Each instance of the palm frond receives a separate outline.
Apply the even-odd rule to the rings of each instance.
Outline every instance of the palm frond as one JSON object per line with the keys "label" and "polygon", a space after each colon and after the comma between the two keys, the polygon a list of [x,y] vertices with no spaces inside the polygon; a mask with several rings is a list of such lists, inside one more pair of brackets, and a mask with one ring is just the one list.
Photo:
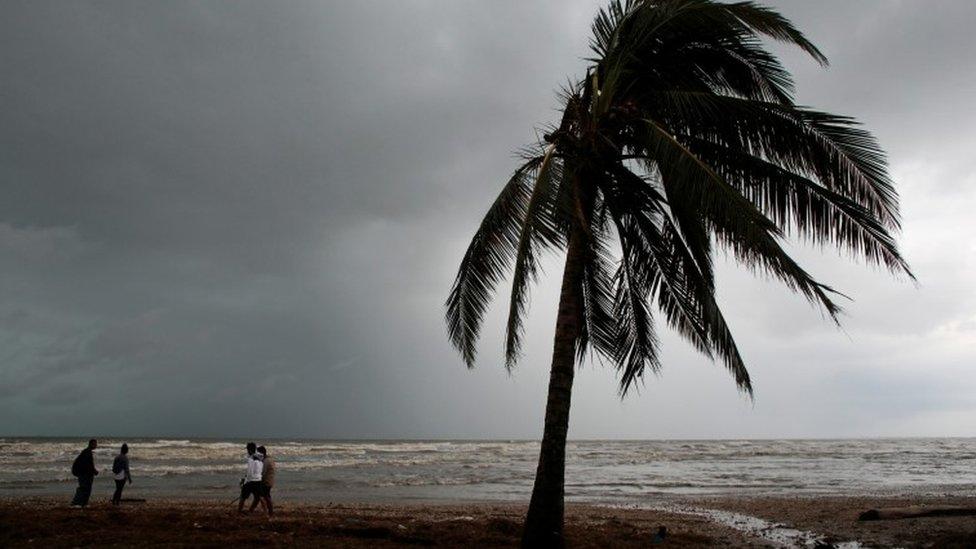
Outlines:
{"label": "palm frond", "polygon": [[807,178],[736,148],[722,147],[703,139],[690,137],[689,147],[779,226],[817,244],[830,243],[872,263],[884,265],[893,272],[900,272],[914,278],[907,263],[898,250],[896,242],[883,225],[869,210],[854,201]]}
{"label": "palm frond", "polygon": [[613,100],[623,100],[623,94],[634,88],[651,89],[675,86],[690,89],[724,90],[735,95],[792,104],[793,80],[776,58],[763,49],[761,40],[763,36],[797,46],[823,65],[827,59],[807,38],[786,19],[774,11],[750,2],[727,4],[701,0],[637,0],[624,4],[616,0],[599,12],[593,23],[591,49],[599,56],[595,59],[601,92],[598,108]]}
{"label": "palm frond", "polygon": [[450,341],[457,348],[468,367],[473,367],[476,353],[476,346],[484,316],[497,284],[504,278],[514,258],[521,229],[525,219],[535,174],[544,160],[541,155],[530,159],[516,170],[487,212],[466,251],[446,303],[446,319]]}
{"label": "palm frond", "polygon": [[634,234],[634,222],[622,212],[623,204],[615,197],[611,207],[622,250],[622,255],[614,280],[614,313],[619,323],[615,364],[621,372],[620,389],[621,395],[625,394],[635,381],[641,378],[646,370],[657,372],[661,367],[658,350],[659,345],[651,311],[648,303],[657,279],[655,270],[647,268],[647,262],[641,256],[641,248],[645,241]]}
{"label": "palm frond", "polygon": [[549,145],[536,172],[531,195],[525,207],[525,213],[519,234],[514,259],[513,285],[511,292],[505,342],[506,368],[511,369],[520,357],[522,335],[528,302],[528,289],[530,284],[535,282],[537,274],[537,253],[539,247],[561,247],[565,240],[554,220],[553,213],[557,207],[555,197],[559,195],[559,184],[563,176],[560,159],[554,157],[555,147]]}
{"label": "palm frond", "polygon": [[739,148],[793,172],[814,177],[823,185],[871,211],[885,226],[897,229],[899,225],[897,195],[888,173],[884,151],[870,133],[858,127],[854,119],[803,108],[700,92],[675,90],[654,95],[651,117],[662,127],[670,129],[680,142],[690,138],[703,139],[732,149]]}
{"label": "palm frond", "polygon": [[681,330],[675,312],[680,311],[687,317],[696,310],[701,316],[699,322],[703,331],[694,337],[706,339],[711,352],[721,357],[739,388],[751,396],[753,391],[748,371],[729,328],[715,299],[715,290],[696,268],[688,249],[684,246],[673,225],[666,219],[661,233],[664,246],[656,249],[661,251],[656,260],[662,271],[662,281],[666,284],[659,293],[659,303],[661,308],[667,312],[669,320],[673,326],[679,326],[679,332],[689,337],[685,330]]}
{"label": "palm frond", "polygon": [[682,201],[689,200],[697,207],[699,217],[706,222],[711,232],[734,253],[737,259],[744,264],[761,270],[778,278],[792,290],[800,292],[813,303],[819,304],[834,321],[840,309],[827,294],[837,292],[816,281],[789,257],[776,240],[781,234],[778,227],[712,169],[673,136],[651,120],[646,120],[648,132],[645,136],[645,152],[659,171],[670,203],[675,202],[679,196]]}
{"label": "palm frond", "polygon": [[595,350],[600,356],[614,363],[618,360],[619,327],[614,312],[614,278],[612,265],[616,262],[609,245],[609,236],[604,223],[594,220],[591,231],[582,233],[584,237],[583,274],[581,282],[583,317],[582,329],[577,344],[577,357],[581,360],[589,349]]}
{"label": "palm frond", "polygon": [[[629,293],[630,303],[623,303],[620,313],[621,322],[631,327],[629,344],[639,335],[639,330],[653,328],[634,324],[631,310],[642,314],[635,319],[640,322],[647,299],[655,295],[658,307],[664,314],[668,324],[708,358],[720,356],[741,389],[751,395],[752,389],[747,370],[715,299],[713,282],[702,274],[669,217],[652,215],[660,209],[660,205],[648,206],[648,202],[659,201],[654,190],[647,184],[642,188],[628,185],[609,192],[613,198],[610,202],[623,252],[619,275],[621,292],[631,292],[634,287],[643,288],[640,299]],[[625,393],[646,369],[642,361],[621,361],[621,394]],[[652,371],[657,369],[655,353],[648,353]],[[634,181],[635,173],[630,178],[618,177],[618,181]]]}
{"label": "palm frond", "polygon": [[756,32],[767,36],[776,40],[797,46],[808,54],[820,64],[827,65],[829,59],[798,29],[787,19],[777,12],[771,9],[752,2],[737,2],[723,5],[724,11],[736,17],[742,25]]}

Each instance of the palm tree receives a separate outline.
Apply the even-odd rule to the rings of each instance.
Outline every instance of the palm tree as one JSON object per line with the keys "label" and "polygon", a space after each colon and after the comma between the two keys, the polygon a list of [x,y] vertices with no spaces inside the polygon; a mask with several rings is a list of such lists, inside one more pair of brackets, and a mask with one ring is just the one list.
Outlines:
{"label": "palm tree", "polygon": [[523,546],[561,546],[563,541],[565,447],[575,366],[591,353],[618,368],[621,397],[647,372],[660,369],[656,331],[659,316],[707,357],[722,361],[743,393],[753,396],[749,374],[715,298],[713,247],[725,250],[742,265],[778,279],[819,307],[835,322],[839,311],[834,290],[811,277],[780,245],[786,236],[834,246],[854,257],[912,276],[891,235],[899,228],[897,198],[881,147],[855,120],[795,105],[791,76],[760,41],[763,36],[797,46],[823,65],[826,57],[781,14],[752,2],[720,3],[708,0],[614,0],[594,18],[591,46],[594,56],[584,78],[562,90],[562,120],[523,153],[523,161],[493,203],[469,245],[446,304],[449,336],[469,367],[474,365],[475,347],[486,309],[498,283],[511,272],[513,277],[505,344],[506,367],[511,369],[519,357],[530,282],[535,281],[541,252],[565,252],[540,458],[523,537]]}

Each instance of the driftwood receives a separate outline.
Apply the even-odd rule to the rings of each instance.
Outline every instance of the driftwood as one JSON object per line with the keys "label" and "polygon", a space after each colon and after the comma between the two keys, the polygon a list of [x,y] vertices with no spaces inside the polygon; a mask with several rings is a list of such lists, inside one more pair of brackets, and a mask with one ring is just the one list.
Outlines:
{"label": "driftwood", "polygon": [[967,516],[976,515],[976,507],[946,506],[911,506],[909,507],[898,507],[871,509],[860,514],[858,518],[859,521],[890,520],[913,518],[931,517]]}

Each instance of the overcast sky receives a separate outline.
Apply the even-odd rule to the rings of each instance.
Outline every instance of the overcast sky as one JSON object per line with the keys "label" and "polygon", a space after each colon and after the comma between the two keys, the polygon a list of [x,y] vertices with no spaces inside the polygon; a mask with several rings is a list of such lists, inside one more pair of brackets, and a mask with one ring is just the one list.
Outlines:
{"label": "overcast sky", "polygon": [[[600,4],[592,1],[143,2],[3,0],[0,17],[0,435],[73,435],[531,438],[541,433],[559,270],[555,259],[533,295],[525,358],[510,377],[502,367],[500,306],[491,312],[475,370],[467,371],[447,342],[442,306],[468,238],[515,164],[512,153],[555,117],[555,89],[584,68],[590,19]],[[793,51],[777,48],[797,77],[800,102],[862,119],[886,147],[903,203],[902,247],[920,282],[917,286],[833,253],[799,247],[797,253],[812,272],[852,297],[841,330],[775,282],[756,279],[727,262],[719,269],[720,299],[756,383],[755,403],[741,396],[724,370],[697,355],[673,335],[664,335],[665,370],[621,401],[613,371],[588,363],[577,380],[570,435],[577,438],[813,437],[976,435],[976,135],[974,1],[798,1],[772,3],[816,41],[833,63],[825,70]]]}

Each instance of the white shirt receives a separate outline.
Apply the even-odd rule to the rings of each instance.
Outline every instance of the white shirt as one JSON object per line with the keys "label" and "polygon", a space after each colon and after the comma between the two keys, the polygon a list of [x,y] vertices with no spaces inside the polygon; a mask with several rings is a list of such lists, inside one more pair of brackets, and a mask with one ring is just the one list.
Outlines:
{"label": "white shirt", "polygon": [[247,459],[247,468],[245,478],[245,482],[260,482],[262,479],[263,467],[263,463],[252,455],[249,455]]}

